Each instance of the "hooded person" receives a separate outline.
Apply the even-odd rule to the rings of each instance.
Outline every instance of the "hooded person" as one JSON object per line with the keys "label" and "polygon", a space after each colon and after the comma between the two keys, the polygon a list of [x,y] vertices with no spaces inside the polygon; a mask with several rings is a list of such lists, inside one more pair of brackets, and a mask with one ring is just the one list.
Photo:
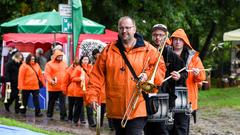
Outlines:
{"label": "hooded person", "polygon": [[[185,67],[184,61],[176,54],[173,51],[173,47],[168,45],[170,44],[168,37],[168,30],[166,26],[162,24],[155,24],[152,28],[152,37],[153,45],[157,48],[162,48],[164,45],[162,56],[163,56],[165,65],[167,70],[166,73],[165,78],[172,76],[172,78],[164,82],[161,87],[159,87],[158,93],[162,93],[166,94],[166,92],[169,96],[169,109],[172,113],[175,105],[175,101],[177,97],[175,94],[175,87],[180,86],[186,86],[187,72],[188,71],[184,70],[178,74],[177,70],[178,71]],[[167,124],[166,126],[166,121],[162,120],[163,118],[160,120],[156,118],[154,122],[152,121],[148,121],[144,129],[145,135],[168,135],[169,133],[168,129],[169,129]],[[159,130],[154,130],[157,129]]]}
{"label": "hooded person", "polygon": [[56,50],[53,55],[52,60],[47,63],[45,67],[45,77],[47,81],[47,88],[49,95],[48,108],[47,113],[47,117],[50,119],[52,119],[55,102],[58,98],[59,99],[60,113],[60,119],[63,120],[67,120],[66,113],[65,103],[65,99],[64,90],[62,86],[64,83],[64,76],[67,68],[67,64],[64,62],[63,61],[63,52]]}
{"label": "hooded person", "polygon": [[[191,106],[193,111],[194,111],[195,113],[198,108],[198,84],[206,79],[206,77],[203,64],[202,64],[201,60],[198,55],[199,55],[199,53],[193,49],[185,32],[183,29],[177,29],[172,35],[170,38],[170,42],[172,43],[173,49],[176,54],[182,58],[185,63],[188,70],[188,77],[186,81],[187,90],[188,94],[188,101]],[[174,118],[174,124],[173,133],[176,134],[185,134],[183,135],[189,134],[189,128],[190,118],[184,112],[182,113],[175,113]]]}

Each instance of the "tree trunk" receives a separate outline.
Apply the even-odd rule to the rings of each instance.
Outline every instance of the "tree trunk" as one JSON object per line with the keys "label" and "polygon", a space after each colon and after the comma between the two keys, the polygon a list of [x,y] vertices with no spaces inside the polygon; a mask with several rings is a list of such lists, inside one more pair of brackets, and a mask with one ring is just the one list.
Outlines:
{"label": "tree trunk", "polygon": [[202,49],[200,53],[200,57],[203,62],[205,58],[209,48],[211,41],[213,38],[216,32],[216,26],[217,26],[215,21],[212,21],[211,29],[209,33]]}

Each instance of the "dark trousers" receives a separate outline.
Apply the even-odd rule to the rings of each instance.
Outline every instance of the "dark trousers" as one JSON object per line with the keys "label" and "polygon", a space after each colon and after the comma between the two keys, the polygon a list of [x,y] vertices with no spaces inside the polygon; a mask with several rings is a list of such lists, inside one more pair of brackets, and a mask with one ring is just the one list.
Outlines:
{"label": "dark trousers", "polygon": [[83,105],[80,116],[80,121],[82,121],[80,122],[85,121],[85,105],[83,103]]}
{"label": "dark trousers", "polygon": [[48,104],[47,117],[52,117],[53,115],[55,102],[58,98],[59,102],[60,114],[60,119],[64,119],[67,115],[66,112],[65,101],[65,97],[63,93],[61,92],[63,91],[50,92],[49,90],[48,94],[49,92],[49,99]]}
{"label": "dark trousers", "polygon": [[73,113],[74,103],[74,97],[68,97],[68,120],[72,121],[73,117]]}
{"label": "dark trousers", "polygon": [[[101,126],[103,126],[104,117],[106,112],[106,103],[101,103]],[[113,128],[113,124],[112,119],[108,118],[108,124],[109,128],[113,129],[111,128]]]}
{"label": "dark trousers", "polygon": [[18,90],[17,89],[15,90],[12,89],[12,91],[10,95],[10,97],[7,101],[7,103],[4,103],[5,107],[8,112],[9,108],[14,101],[15,101],[15,108],[14,106],[15,110],[15,113],[19,113],[19,109],[20,105],[18,102],[19,101]]}
{"label": "dark trousers", "polygon": [[190,116],[186,115],[184,111],[183,113],[175,113],[174,116],[174,122],[173,129],[172,131],[173,135],[188,135],[189,133],[189,132]]}
{"label": "dark trousers", "polygon": [[26,113],[26,107],[28,103],[28,99],[30,94],[32,94],[34,106],[35,108],[35,115],[40,113],[40,109],[39,98],[39,90],[22,90],[22,97],[24,109],[21,109],[21,113],[24,114]]}
{"label": "dark trousers", "polygon": [[74,97],[74,106],[73,121],[75,123],[77,123],[80,117],[81,112],[83,105],[83,97]]}
{"label": "dark trousers", "polygon": [[86,106],[87,112],[87,116],[89,125],[91,125],[95,124],[94,118],[93,111],[92,107],[88,106]]}
{"label": "dark trousers", "polygon": [[169,131],[168,130],[168,125],[165,124],[165,121],[161,121],[163,122],[147,122],[147,123],[144,128],[144,135],[170,135]]}
{"label": "dark trousers", "polygon": [[104,117],[106,110],[106,104],[105,103],[101,103],[101,123],[100,123],[102,127],[103,125]]}
{"label": "dark trousers", "polygon": [[88,106],[83,106],[82,109],[80,116],[80,121],[84,121],[85,119],[85,107],[87,111],[87,117],[89,125],[94,125],[95,123],[94,117],[93,113],[94,115],[92,107]]}
{"label": "dark trousers", "polygon": [[141,118],[137,118],[130,120],[128,120],[128,121],[125,128],[122,128],[121,125],[121,119],[111,119],[113,120],[113,124],[115,129],[115,134],[118,135],[142,135],[144,127],[146,123],[147,118],[145,117],[139,117]]}

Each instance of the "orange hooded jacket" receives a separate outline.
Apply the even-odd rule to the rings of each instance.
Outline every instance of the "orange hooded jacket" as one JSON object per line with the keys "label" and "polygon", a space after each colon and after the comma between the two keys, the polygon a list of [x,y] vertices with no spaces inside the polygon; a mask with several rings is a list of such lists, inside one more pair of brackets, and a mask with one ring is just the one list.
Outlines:
{"label": "orange hooded jacket", "polygon": [[[89,99],[89,102],[97,102],[100,95],[101,90],[105,83],[106,100],[107,112],[108,117],[111,118],[122,119],[134,91],[137,90],[136,83],[133,79],[133,77],[130,71],[124,61],[119,50],[116,45],[117,42],[114,42],[109,45],[105,47],[105,48],[97,60],[90,75],[90,81],[87,94],[87,99]],[[131,49],[125,53],[128,59],[136,73],[138,76],[142,71],[144,66],[148,58],[150,58],[146,72],[148,76],[150,75],[159,55],[159,52],[150,44],[144,41],[143,42],[143,46],[137,48]],[[145,100],[141,94],[136,105],[136,107],[130,115],[129,119],[140,117],[145,117],[147,116]],[[155,84],[160,85],[164,78],[166,69],[165,64],[162,57],[158,66],[157,73],[155,79]]]}
{"label": "orange hooded jacket", "polygon": [[[86,89],[87,87],[87,85],[89,81],[89,78],[80,65],[78,65],[75,69],[71,76],[71,82],[68,88],[68,90],[74,91],[73,92],[73,96],[76,97],[83,97],[86,90],[84,90],[83,86],[84,84]],[[84,76],[84,81],[85,81],[84,83],[81,79],[81,76]]]}
{"label": "orange hooded jacket", "polygon": [[[63,83],[63,79],[67,68],[67,64],[64,62],[63,61],[59,62],[56,61],[56,57],[59,56],[63,56],[63,52],[62,52],[58,50],[57,49],[53,55],[52,60],[47,63],[45,67],[45,77],[47,81],[47,90],[50,91],[63,91],[62,87]],[[52,85],[51,83],[55,78],[57,79],[57,83],[56,85]]]}
{"label": "orange hooded jacket", "polygon": [[70,84],[72,79],[71,76],[71,75],[74,71],[76,67],[73,66],[73,63],[72,65],[68,67],[65,73],[64,78],[63,85],[62,85],[64,92],[67,96],[72,97],[74,96],[74,91],[75,90],[71,89],[68,88]]}
{"label": "orange hooded jacket", "polygon": [[[198,83],[204,81],[206,78],[205,71],[200,71],[200,73],[196,76],[192,73],[194,72],[188,72],[188,77],[186,83],[188,91],[188,102],[192,104],[192,108],[193,110],[197,110],[198,108]],[[174,37],[181,38],[188,47],[189,48],[188,53],[189,51],[189,55],[186,63],[187,69],[192,70],[190,69],[195,68],[204,69],[204,67],[199,57],[198,58],[199,53],[193,49],[190,43],[186,34],[183,29],[177,29],[172,35],[170,39],[171,43],[173,38]]]}
{"label": "orange hooded jacket", "polygon": [[[39,87],[38,80],[37,76],[38,75],[39,78],[45,87],[45,81],[43,76],[42,71],[38,63],[32,64],[31,66],[32,66],[31,68],[30,65],[26,64],[27,63],[23,63],[20,67],[19,71],[18,80],[18,89],[21,90],[39,90]],[[37,75],[36,74],[37,72]],[[33,67],[33,69],[32,68]]]}

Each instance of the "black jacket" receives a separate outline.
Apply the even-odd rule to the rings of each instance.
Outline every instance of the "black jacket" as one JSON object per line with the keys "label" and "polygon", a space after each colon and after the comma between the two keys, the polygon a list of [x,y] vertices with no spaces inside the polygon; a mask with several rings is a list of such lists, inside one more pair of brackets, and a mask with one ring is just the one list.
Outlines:
{"label": "black jacket", "polygon": [[11,87],[13,91],[18,90],[17,88],[18,84],[18,74],[21,63],[18,63],[11,59],[5,66],[5,80],[6,82],[10,82],[11,83]]}
{"label": "black jacket", "polygon": [[[171,75],[169,74],[173,71],[177,71],[185,67],[184,61],[176,54],[173,52],[172,47],[167,45],[164,49],[163,52],[163,56],[167,71],[166,70],[165,78],[166,78]],[[175,106],[175,101],[176,97],[175,92],[175,87],[178,86],[186,86],[186,82],[187,76],[188,74],[186,70],[185,70],[180,73],[181,76],[179,80],[177,81],[170,79],[162,84],[162,85],[159,89],[160,94],[161,92],[165,93],[169,93],[169,107],[172,108]]]}

